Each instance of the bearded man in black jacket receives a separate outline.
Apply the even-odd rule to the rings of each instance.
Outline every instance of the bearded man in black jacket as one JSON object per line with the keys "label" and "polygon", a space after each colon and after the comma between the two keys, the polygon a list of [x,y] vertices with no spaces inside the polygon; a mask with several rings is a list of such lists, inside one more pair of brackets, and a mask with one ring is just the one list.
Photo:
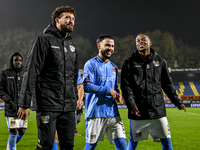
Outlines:
{"label": "bearded man in black jacket", "polygon": [[159,56],[157,54],[152,48],[150,48],[152,44],[149,36],[145,33],[140,33],[136,38],[136,49],[131,55],[128,59],[126,59],[123,65],[121,73],[121,87],[124,99],[128,108],[128,117],[130,120],[130,126],[128,150],[133,150],[137,148],[138,141],[147,140],[149,133],[153,140],[154,141],[161,141],[164,150],[172,150],[171,137],[169,126],[166,116],[166,110],[163,95],[162,88],[169,98],[180,110],[182,109],[186,111],[186,109],[177,95],[171,79],[169,75],[168,68],[165,60]]}
{"label": "bearded man in black jacket", "polygon": [[[37,111],[36,115],[38,131],[38,144],[35,150],[51,150],[53,146],[55,131],[56,129],[60,140],[59,144],[61,150],[72,150],[74,144],[75,122],[75,113],[78,96],[77,92],[78,64],[78,59],[77,50],[70,35],[74,28],[75,18],[75,10],[69,6],[62,6],[57,8],[56,8],[52,14],[52,23],[45,29],[43,34],[37,37],[31,48],[27,57],[22,87],[20,94],[18,116],[23,119],[28,118],[29,109],[32,105],[37,105]],[[32,99],[34,96],[36,100]]]}
{"label": "bearded man in black jacket", "polygon": [[17,112],[19,108],[18,105],[19,92],[21,88],[22,79],[23,73],[23,67],[22,65],[23,59],[20,53],[16,52],[12,54],[11,54],[9,58],[9,68],[4,70],[1,75],[0,84],[0,96],[3,101],[5,101],[5,114],[7,121],[7,123],[10,133],[7,146],[7,150],[12,149],[16,149],[16,145],[22,138],[25,133],[25,129],[27,128],[27,120],[23,120],[19,118],[18,119]]}

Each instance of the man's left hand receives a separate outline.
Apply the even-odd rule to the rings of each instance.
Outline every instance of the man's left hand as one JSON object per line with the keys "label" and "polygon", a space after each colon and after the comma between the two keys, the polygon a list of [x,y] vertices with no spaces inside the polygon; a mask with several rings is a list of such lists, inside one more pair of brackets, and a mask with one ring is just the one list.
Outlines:
{"label": "man's left hand", "polygon": [[186,108],[184,104],[182,104],[177,108],[180,110],[184,110],[186,113]]}
{"label": "man's left hand", "polygon": [[26,120],[27,119],[29,114],[30,108],[25,108],[19,107],[18,114],[17,112],[18,117],[22,119],[22,120]]}
{"label": "man's left hand", "polygon": [[123,97],[119,94],[116,98],[117,102],[119,102],[119,103],[123,101]]}
{"label": "man's left hand", "polygon": [[76,110],[81,110],[82,106],[82,101],[79,101],[78,99],[77,104]]}

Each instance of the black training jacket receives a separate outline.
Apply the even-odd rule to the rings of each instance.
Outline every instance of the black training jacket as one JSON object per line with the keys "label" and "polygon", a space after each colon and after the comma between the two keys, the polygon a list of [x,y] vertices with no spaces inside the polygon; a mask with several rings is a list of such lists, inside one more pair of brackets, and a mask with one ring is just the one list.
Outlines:
{"label": "black training jacket", "polygon": [[[157,53],[151,48],[151,53],[149,57],[149,62],[143,56],[139,54],[137,48],[126,61],[125,59],[121,72],[121,87],[124,99],[128,108],[128,118],[136,120],[151,119],[155,119],[167,116],[166,115],[166,110],[163,95],[162,88],[172,102],[177,106],[181,105],[181,101],[178,97],[175,89],[172,83],[172,81],[169,75],[168,68],[165,60],[157,55]],[[139,113],[142,117],[138,117],[132,114],[131,111],[135,107],[139,108]]]}
{"label": "black training jacket", "polygon": [[[22,59],[22,56],[18,53],[17,52],[10,55],[9,62],[9,69],[4,69],[1,75],[0,84],[0,95],[1,99],[5,102],[5,116],[8,117],[17,117],[17,112],[19,107],[18,106],[18,97],[21,86],[22,79],[23,75],[23,67],[19,68],[15,68],[13,65],[13,57],[17,54],[21,56]],[[13,102],[10,102],[11,101]]]}
{"label": "black training jacket", "polygon": [[29,51],[26,62],[25,69],[19,101],[19,107],[26,108],[33,108],[33,110],[46,111],[75,111],[76,107],[76,103],[78,98],[77,89],[78,67],[78,60],[77,49],[73,43],[70,35],[65,39],[65,33],[58,30],[54,24],[51,24],[45,29],[43,34],[37,37]]}

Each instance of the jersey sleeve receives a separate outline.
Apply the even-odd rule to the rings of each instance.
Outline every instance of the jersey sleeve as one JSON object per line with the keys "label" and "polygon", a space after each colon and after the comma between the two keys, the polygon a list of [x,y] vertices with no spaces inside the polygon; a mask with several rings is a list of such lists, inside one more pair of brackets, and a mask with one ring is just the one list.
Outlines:
{"label": "jersey sleeve", "polygon": [[22,82],[21,89],[19,95],[19,99],[18,103],[19,107],[26,108],[30,108],[32,95],[33,95],[33,91],[35,91],[35,85],[37,77],[40,74],[44,64],[44,61],[48,51],[48,43],[46,39],[41,37],[38,37],[34,42],[29,51],[27,57],[25,65],[25,69]]}
{"label": "jersey sleeve", "polygon": [[88,82],[93,83],[94,79],[94,71],[95,71],[93,66],[92,65],[90,61],[87,61],[84,67],[83,78],[83,82]]}
{"label": "jersey sleeve", "polygon": [[115,67],[116,75],[115,85],[115,89],[114,90],[119,94],[120,94],[118,86],[118,69],[119,68]]}
{"label": "jersey sleeve", "polygon": [[78,71],[78,76],[77,85],[82,84],[83,81],[81,77],[81,73],[79,72]]}
{"label": "jersey sleeve", "polygon": [[11,100],[12,99],[8,93],[4,91],[6,90],[4,89],[6,85],[6,75],[3,73],[5,72],[3,72],[0,77],[0,96],[3,101],[7,102]]}

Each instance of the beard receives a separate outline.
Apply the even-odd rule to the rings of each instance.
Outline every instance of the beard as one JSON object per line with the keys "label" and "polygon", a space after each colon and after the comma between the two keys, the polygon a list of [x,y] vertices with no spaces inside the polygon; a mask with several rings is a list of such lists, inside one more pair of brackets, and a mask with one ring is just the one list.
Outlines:
{"label": "beard", "polygon": [[106,50],[101,50],[101,52],[102,56],[106,59],[110,59],[110,57],[106,55]]}
{"label": "beard", "polygon": [[70,24],[64,25],[66,24],[61,24],[60,26],[62,30],[63,31],[69,33],[71,33],[73,30],[74,29],[68,26]]}

